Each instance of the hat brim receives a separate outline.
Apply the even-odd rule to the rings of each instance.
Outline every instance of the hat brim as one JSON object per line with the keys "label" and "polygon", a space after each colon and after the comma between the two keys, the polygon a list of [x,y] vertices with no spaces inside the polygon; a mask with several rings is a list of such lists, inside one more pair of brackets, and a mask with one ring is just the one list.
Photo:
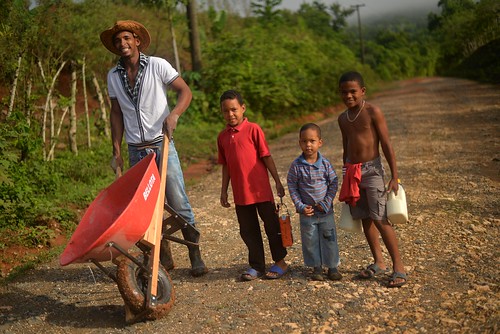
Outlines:
{"label": "hat brim", "polygon": [[133,33],[137,35],[140,41],[140,45],[138,47],[139,51],[143,52],[145,50],[149,47],[151,39],[148,30],[141,24],[135,21],[129,20],[125,20],[123,21],[117,21],[114,26],[104,31],[100,34],[100,38],[103,45],[111,52],[117,55],[121,55],[121,52],[115,46],[113,40],[114,36],[119,32],[124,31],[128,31]]}

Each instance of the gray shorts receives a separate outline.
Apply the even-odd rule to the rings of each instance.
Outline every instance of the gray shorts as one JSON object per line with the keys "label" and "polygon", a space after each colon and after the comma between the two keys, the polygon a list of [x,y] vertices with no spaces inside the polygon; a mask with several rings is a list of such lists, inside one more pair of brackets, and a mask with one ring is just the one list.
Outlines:
{"label": "gray shorts", "polygon": [[373,160],[363,163],[361,169],[361,181],[359,185],[360,195],[360,199],[356,202],[356,206],[351,206],[351,214],[354,219],[365,219],[370,218],[377,221],[383,221],[387,219],[386,210],[387,195],[386,193],[384,179],[384,169],[380,157]]}

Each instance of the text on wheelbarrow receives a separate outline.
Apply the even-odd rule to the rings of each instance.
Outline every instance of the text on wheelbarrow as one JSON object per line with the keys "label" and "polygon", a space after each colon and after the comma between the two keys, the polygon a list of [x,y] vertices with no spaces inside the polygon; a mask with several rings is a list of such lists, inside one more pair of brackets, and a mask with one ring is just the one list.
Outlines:
{"label": "text on wheelbarrow", "polygon": [[156,180],[154,174],[152,174],[145,189],[143,193],[144,200],[146,201]]}

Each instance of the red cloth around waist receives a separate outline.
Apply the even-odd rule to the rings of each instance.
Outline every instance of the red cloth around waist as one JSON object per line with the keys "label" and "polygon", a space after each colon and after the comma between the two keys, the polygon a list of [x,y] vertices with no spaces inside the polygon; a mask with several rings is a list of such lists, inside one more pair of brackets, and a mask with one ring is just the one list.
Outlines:
{"label": "red cloth around waist", "polygon": [[350,205],[355,206],[360,197],[359,190],[359,184],[361,180],[361,163],[354,164],[346,163],[345,166],[346,170],[340,192],[339,199],[341,202],[345,202]]}

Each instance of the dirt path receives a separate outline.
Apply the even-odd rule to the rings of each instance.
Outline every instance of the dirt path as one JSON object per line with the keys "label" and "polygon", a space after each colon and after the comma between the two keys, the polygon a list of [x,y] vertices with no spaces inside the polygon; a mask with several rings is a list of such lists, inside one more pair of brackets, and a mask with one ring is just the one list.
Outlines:
{"label": "dirt path", "polygon": [[[56,260],[38,267],[9,285],[0,288],[0,333],[7,333],[276,333],[497,333],[500,329],[499,289],[500,167],[500,101],[499,88],[456,79],[431,78],[401,82],[394,89],[372,97],[370,101],[380,106],[386,115],[399,166],[400,177],[406,190],[410,220],[407,224],[396,226],[402,254],[409,276],[409,284],[399,289],[385,289],[387,277],[363,282],[355,278],[357,272],[371,261],[370,253],[363,236],[338,230],[344,278],[341,282],[314,282],[306,280],[301,258],[300,239],[289,251],[290,272],[282,280],[242,283],[237,281],[238,274],[245,268],[246,252],[238,233],[234,209],[223,209],[218,203],[221,172],[217,169],[188,191],[203,235],[203,254],[211,270],[205,277],[195,279],[189,276],[187,254],[184,246],[174,246],[177,268],[171,271],[177,298],[175,306],[167,317],[156,321],[125,326],[123,302],[114,283],[92,265],[72,265],[61,268]],[[296,134],[290,134],[273,143],[271,148],[283,182],[290,162],[299,154]],[[321,123],[325,141],[322,151],[340,172],[341,165],[341,141],[335,117]],[[297,216],[293,218],[295,238],[299,238]],[[340,206],[336,198],[335,205],[338,218]]]}

